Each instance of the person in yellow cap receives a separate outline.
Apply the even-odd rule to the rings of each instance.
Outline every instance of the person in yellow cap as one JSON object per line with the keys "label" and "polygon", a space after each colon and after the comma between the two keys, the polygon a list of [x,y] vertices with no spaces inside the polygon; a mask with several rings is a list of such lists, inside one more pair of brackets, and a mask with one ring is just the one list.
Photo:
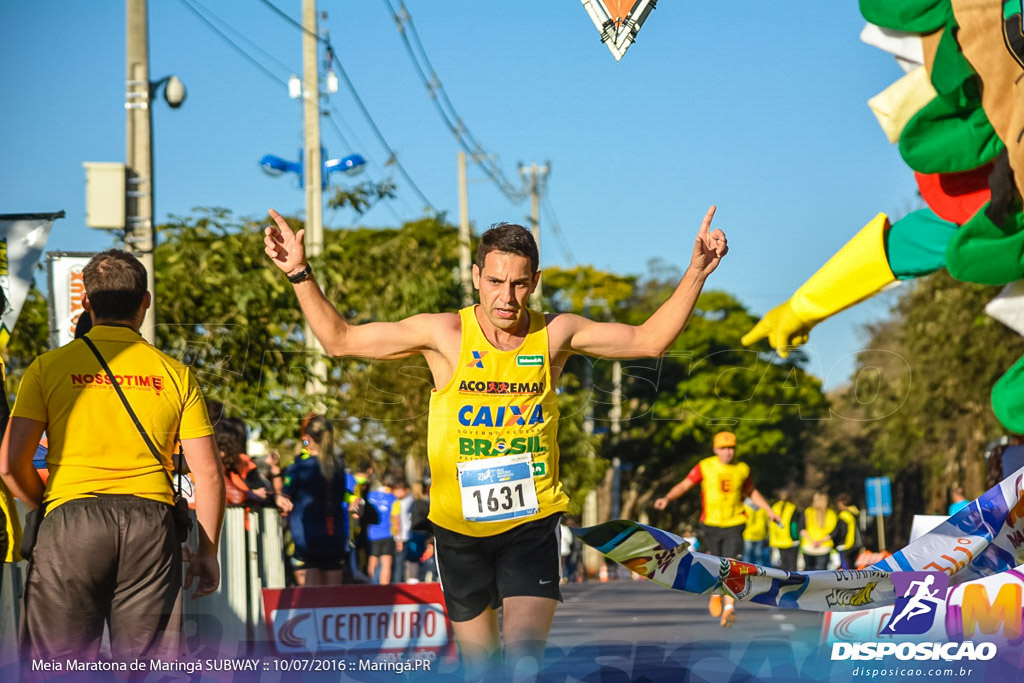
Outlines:
{"label": "person in yellow cap", "polygon": [[[734,463],[737,442],[735,433],[725,431],[715,434],[713,441],[714,455],[703,459],[694,466],[686,477],[678,483],[665,495],[654,502],[654,508],[664,510],[669,502],[682,496],[694,486],[701,485],[702,503],[699,537],[702,552],[726,558],[742,560],[744,547],[743,536],[747,518],[744,508],[744,499],[749,498],[761,509],[765,511],[772,522],[779,523],[780,519],[754,485],[747,463]],[[713,617],[720,617],[721,626],[729,629],[735,622],[735,599],[730,595],[723,596],[715,593],[710,599],[709,611]]]}

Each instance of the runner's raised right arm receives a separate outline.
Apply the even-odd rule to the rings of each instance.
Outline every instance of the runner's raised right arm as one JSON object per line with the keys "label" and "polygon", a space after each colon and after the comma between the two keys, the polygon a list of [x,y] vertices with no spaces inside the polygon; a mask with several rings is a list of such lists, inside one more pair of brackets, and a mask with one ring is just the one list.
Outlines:
{"label": "runner's raised right arm", "polygon": [[[379,322],[356,325],[349,324],[327,298],[313,276],[309,274],[306,279],[292,283],[304,316],[327,353],[333,356],[356,356],[373,359],[397,359],[436,349],[434,330],[440,322],[440,314],[421,314],[396,322]],[[303,241],[304,229],[294,232],[281,215],[272,209],[268,212],[276,225],[265,227],[265,252],[274,264],[292,280],[308,267]]]}

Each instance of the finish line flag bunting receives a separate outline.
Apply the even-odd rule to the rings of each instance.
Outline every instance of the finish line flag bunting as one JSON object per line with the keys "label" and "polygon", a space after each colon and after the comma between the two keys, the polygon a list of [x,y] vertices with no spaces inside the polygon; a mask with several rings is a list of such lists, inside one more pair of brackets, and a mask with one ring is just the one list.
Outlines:
{"label": "finish line flag bunting", "polygon": [[6,347],[33,280],[33,270],[40,259],[50,233],[54,220],[65,217],[64,211],[53,213],[17,214],[0,214],[0,286],[8,304],[0,317],[0,349]]}
{"label": "finish line flag bunting", "polygon": [[638,32],[650,13],[655,7],[658,0],[582,0],[583,5],[601,35],[601,39],[609,49],[617,61],[621,60],[629,47],[634,41]]}
{"label": "finish line flag bunting", "polygon": [[771,606],[812,611],[855,611],[894,604],[903,594],[894,587],[893,572],[944,572],[950,586],[1010,570],[1024,561],[1024,468],[1020,469],[907,547],[864,570],[790,572],[692,551],[684,539],[659,529],[623,519],[573,531],[580,539],[612,560],[650,580],[668,588],[698,594],[721,593],[738,599]]}

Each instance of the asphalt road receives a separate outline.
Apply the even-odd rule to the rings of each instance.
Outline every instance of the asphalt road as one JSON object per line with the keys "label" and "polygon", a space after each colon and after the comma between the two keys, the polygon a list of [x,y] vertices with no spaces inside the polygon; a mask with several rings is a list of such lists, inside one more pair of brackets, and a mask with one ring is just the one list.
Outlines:
{"label": "asphalt road", "polygon": [[787,680],[804,671],[811,653],[821,641],[822,614],[774,608],[739,602],[736,623],[731,629],[722,628],[707,612],[708,597],[670,590],[647,581],[619,580],[605,583],[592,582],[562,586],[564,602],[557,611],[550,636],[545,671],[552,680],[623,681],[670,681]]}

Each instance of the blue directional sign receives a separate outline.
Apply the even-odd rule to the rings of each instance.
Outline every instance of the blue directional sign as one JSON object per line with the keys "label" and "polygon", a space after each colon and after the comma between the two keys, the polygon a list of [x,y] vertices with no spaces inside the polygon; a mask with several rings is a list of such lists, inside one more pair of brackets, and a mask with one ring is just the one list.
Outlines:
{"label": "blue directional sign", "polygon": [[871,516],[890,516],[892,513],[892,500],[890,479],[887,477],[876,477],[865,479],[866,493],[866,513]]}

